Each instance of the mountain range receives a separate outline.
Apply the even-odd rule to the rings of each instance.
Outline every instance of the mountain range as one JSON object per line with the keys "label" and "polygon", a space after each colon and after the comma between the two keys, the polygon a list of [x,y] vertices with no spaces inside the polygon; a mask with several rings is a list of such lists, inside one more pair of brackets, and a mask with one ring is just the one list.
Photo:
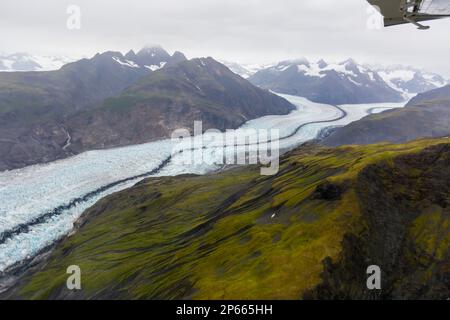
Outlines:
{"label": "mountain range", "polygon": [[205,129],[212,127],[220,129],[235,128],[247,120],[269,114],[286,114],[295,107],[282,98],[254,86],[211,58],[188,60],[180,51],[170,55],[161,47],[143,48],[137,53],[131,51],[124,55],[110,51],[64,65],[61,69],[47,72],[1,72],[0,79],[0,170],[15,168],[62,158],[94,148],[104,148],[149,141],[165,137],[177,126],[193,126],[193,120],[203,120]]}
{"label": "mountain range", "polygon": [[72,137],[72,145],[67,149],[78,153],[83,150],[142,143],[157,139],[170,137],[171,132],[180,128],[192,128],[194,121],[202,121],[203,130],[212,128],[223,130],[236,128],[251,119],[270,114],[286,114],[295,108],[286,100],[254,86],[244,79],[233,73],[223,65],[211,58],[198,58],[167,66],[146,76],[125,90],[121,94],[105,100],[96,107],[69,118],[66,123]]}
{"label": "mountain range", "polygon": [[72,62],[76,60],[75,58],[66,56],[58,55],[34,55],[26,53],[8,53],[10,54],[0,52],[0,72],[31,71],[48,71],[60,69],[64,65],[68,63]]}
{"label": "mountain range", "polygon": [[450,83],[450,82],[444,79],[441,75],[412,67],[408,66],[394,65],[393,66],[383,67],[377,66],[373,67],[383,79],[387,83],[394,89],[402,93],[406,98],[410,98],[415,95],[421,93],[438,88],[442,87]]}
{"label": "mountain range", "polygon": [[312,101],[321,103],[336,104],[368,103],[385,102],[398,102],[403,100],[402,95],[393,89],[375,72],[359,65],[351,59],[338,64],[329,64],[322,60],[313,63],[305,59],[289,61],[281,62],[275,66],[259,71],[249,78],[252,83],[261,87],[282,93],[305,97]]}
{"label": "mountain range", "polygon": [[[417,94],[444,86],[448,83],[441,75],[409,66],[395,65],[388,66],[365,64],[359,64],[353,61],[363,73],[367,73],[372,80],[372,74],[377,73],[387,85],[402,95],[406,101]],[[57,70],[66,64],[78,60],[74,58],[66,56],[35,55],[24,53],[11,53],[13,54],[0,53],[0,72],[5,71],[46,71]],[[131,63],[148,69],[154,71],[160,68],[170,60],[174,61],[186,58],[181,52],[176,52],[172,58],[164,49],[159,46],[154,46],[145,48],[137,53],[132,50],[119,60],[122,63],[127,64],[126,60]],[[288,64],[295,64],[297,60],[291,60],[278,63],[265,63],[261,64],[255,63],[240,64],[235,62],[225,61],[220,61],[235,73],[246,79],[251,78],[256,72],[267,70],[276,71],[279,64],[283,70]],[[310,68],[307,73],[310,75],[321,71],[316,65],[328,66],[323,71],[330,71],[332,68],[339,73],[342,68],[338,66],[345,63],[326,63],[323,59],[315,63],[309,61],[299,68],[302,69]],[[298,79],[295,77],[289,80],[296,82],[298,81],[315,82],[314,78]],[[349,78],[344,75],[341,80],[344,82],[355,80],[354,78]],[[281,91],[285,85],[277,83],[278,79],[273,85],[276,87],[282,86]],[[283,75],[279,81],[287,81]],[[367,87],[368,92],[372,90],[372,88]],[[257,79],[256,84],[263,80]],[[301,62],[307,59],[300,59]]]}
{"label": "mountain range", "polygon": [[411,67],[397,65],[384,67],[377,65],[360,64],[351,59],[338,63],[328,63],[323,60],[311,62],[303,58],[296,60],[289,60],[278,63],[261,65],[256,64],[249,66],[228,62],[224,62],[232,70],[259,86],[270,89],[277,92],[303,96],[316,102],[336,104],[382,102],[408,100],[416,94],[447,85],[447,81],[440,75]]}
{"label": "mountain range", "polygon": [[[73,57],[58,55],[38,55],[20,52],[16,53],[0,53],[0,72],[10,72],[45,71],[52,71],[57,70],[67,64],[78,61],[79,59]],[[132,50],[123,56],[120,54],[117,58],[119,63],[134,65],[147,68],[153,71],[159,69],[166,63],[170,61],[177,61],[185,59],[185,55],[180,52],[175,52],[173,56],[172,56],[160,46],[153,46],[149,47],[145,47],[136,53]]]}

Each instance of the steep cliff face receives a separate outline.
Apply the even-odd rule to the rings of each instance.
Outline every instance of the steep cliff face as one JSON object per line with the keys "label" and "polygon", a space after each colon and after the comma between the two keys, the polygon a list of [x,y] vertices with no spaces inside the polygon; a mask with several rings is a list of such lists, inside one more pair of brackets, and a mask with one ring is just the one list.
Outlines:
{"label": "steep cliff face", "polygon": [[[449,249],[450,229],[450,143],[431,147],[422,151],[379,162],[368,166],[359,174],[356,185],[364,229],[359,233],[347,233],[343,241],[343,249],[337,263],[325,260],[324,283],[318,286],[311,297],[334,299],[346,299],[350,298],[365,299],[370,298],[393,299],[448,299],[450,291],[450,253]],[[367,264],[380,266],[382,273],[382,291],[367,291],[365,284]]]}
{"label": "steep cliff face", "polygon": [[[182,298],[205,299],[310,299],[352,298],[359,299],[428,298],[442,299],[449,296],[450,230],[449,202],[450,198],[450,144],[447,139],[417,141],[402,145],[383,144],[329,149],[315,145],[305,145],[282,158],[279,174],[262,178],[257,167],[246,167],[206,176],[185,176],[148,179],[132,188],[105,198],[89,209],[77,223],[77,231],[57,245],[51,256],[36,269],[23,276],[3,297],[64,299],[68,298],[95,299],[111,298],[170,299]],[[366,286],[366,268],[374,263],[382,268],[382,291],[369,291]],[[75,264],[82,269],[82,291],[69,291],[66,287],[66,267]]]}

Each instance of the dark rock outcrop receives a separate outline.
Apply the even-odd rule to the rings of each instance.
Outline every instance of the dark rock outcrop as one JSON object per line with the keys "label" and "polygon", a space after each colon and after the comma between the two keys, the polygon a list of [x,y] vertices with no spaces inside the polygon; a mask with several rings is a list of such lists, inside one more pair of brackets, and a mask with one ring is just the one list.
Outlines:
{"label": "dark rock outcrop", "polygon": [[[450,144],[443,144],[428,148],[419,153],[401,156],[390,163],[386,161],[369,166],[360,173],[356,185],[362,214],[366,227],[361,234],[347,233],[343,241],[343,251],[338,261],[334,264],[329,258],[324,261],[324,283],[308,294],[308,298],[328,299],[447,299],[450,291],[450,253],[444,242],[450,232],[449,226],[445,223],[450,215]],[[366,283],[368,265],[378,265],[381,269],[381,290],[367,290]]]}

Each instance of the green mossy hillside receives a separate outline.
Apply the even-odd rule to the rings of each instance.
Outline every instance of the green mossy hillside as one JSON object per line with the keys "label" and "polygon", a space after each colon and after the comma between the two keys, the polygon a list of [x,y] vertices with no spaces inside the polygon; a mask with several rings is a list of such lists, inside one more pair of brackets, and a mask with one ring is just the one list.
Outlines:
{"label": "green mossy hillside", "polygon": [[[333,149],[312,145],[304,145],[283,157],[278,175],[261,177],[257,166],[244,167],[205,176],[184,176],[147,179],[134,187],[101,200],[84,214],[75,233],[61,242],[40,269],[25,276],[8,295],[28,299],[104,298],[121,299],[290,299],[313,298],[441,298],[446,292],[445,281],[448,277],[449,249],[449,172],[444,170],[450,154],[450,142],[446,139],[416,141],[403,145],[383,144],[363,146],[347,146]],[[381,293],[374,294],[365,288],[365,268],[374,261],[388,272]],[[66,290],[66,268],[71,265],[79,265],[82,271],[82,291]],[[400,271],[393,267],[396,263],[402,267]]]}

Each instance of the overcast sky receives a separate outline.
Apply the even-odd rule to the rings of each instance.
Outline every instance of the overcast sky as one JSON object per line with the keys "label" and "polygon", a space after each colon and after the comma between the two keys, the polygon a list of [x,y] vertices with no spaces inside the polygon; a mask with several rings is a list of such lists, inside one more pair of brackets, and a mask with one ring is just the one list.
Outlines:
{"label": "overcast sky", "polygon": [[[114,50],[125,52],[131,49],[138,49],[147,44],[160,44],[169,51],[179,50],[191,57],[206,56],[245,63],[256,62],[269,62],[300,57],[315,59],[322,58],[335,61],[352,57],[361,62],[398,63],[426,68],[432,71],[439,72],[450,78],[450,43],[449,39],[450,19],[430,22],[432,29],[423,32],[410,25],[372,30],[366,26],[372,14],[366,0],[160,0],[0,0],[0,51],[9,52],[23,51],[41,54],[92,55],[99,51]],[[81,30],[69,30],[66,25],[69,16],[66,11],[69,5],[77,5],[81,10]]]}

